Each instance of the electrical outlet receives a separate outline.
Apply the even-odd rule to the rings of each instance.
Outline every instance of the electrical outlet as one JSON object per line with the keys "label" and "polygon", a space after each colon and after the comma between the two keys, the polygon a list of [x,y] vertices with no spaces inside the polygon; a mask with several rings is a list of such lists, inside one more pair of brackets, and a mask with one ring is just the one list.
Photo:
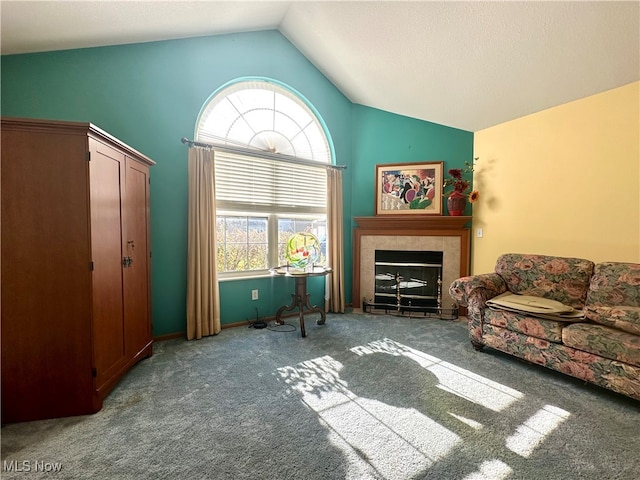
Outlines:
{"label": "electrical outlet", "polygon": [[251,295],[252,300],[258,300],[259,296],[258,291],[259,290],[256,289],[252,290]]}

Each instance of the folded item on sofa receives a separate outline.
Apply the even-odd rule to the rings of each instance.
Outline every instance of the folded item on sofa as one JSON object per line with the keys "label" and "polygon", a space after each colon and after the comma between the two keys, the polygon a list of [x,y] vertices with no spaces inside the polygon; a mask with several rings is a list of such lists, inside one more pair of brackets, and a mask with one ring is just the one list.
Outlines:
{"label": "folded item on sofa", "polygon": [[490,308],[507,310],[517,313],[522,313],[546,319],[574,322],[584,320],[584,314],[581,310],[577,310],[572,307],[551,299],[527,295],[514,294],[510,292],[506,292],[487,301],[486,303]]}

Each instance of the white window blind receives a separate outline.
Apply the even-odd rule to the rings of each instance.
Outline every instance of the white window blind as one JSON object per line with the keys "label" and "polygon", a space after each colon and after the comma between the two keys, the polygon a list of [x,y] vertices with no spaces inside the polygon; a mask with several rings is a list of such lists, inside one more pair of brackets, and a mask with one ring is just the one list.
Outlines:
{"label": "white window blind", "polygon": [[326,165],[321,164],[317,166],[299,163],[285,158],[281,159],[264,158],[216,151],[215,160],[216,190],[217,208],[235,210],[304,213],[324,213],[326,209]]}

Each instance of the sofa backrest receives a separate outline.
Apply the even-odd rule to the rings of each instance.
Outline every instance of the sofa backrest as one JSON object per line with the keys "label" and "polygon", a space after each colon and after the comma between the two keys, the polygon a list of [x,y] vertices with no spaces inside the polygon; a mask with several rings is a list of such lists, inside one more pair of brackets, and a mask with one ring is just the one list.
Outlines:
{"label": "sofa backrest", "polygon": [[596,265],[588,293],[587,304],[592,305],[640,307],[640,264],[616,262],[604,262]]}
{"label": "sofa backrest", "polygon": [[604,262],[595,266],[594,274],[591,280],[585,311],[586,318],[594,322],[640,336],[640,264],[615,262]]}
{"label": "sofa backrest", "polygon": [[572,307],[580,309],[584,307],[590,282],[594,267],[594,262],[586,259],[528,254],[518,254],[510,253],[501,255],[496,262],[495,272],[502,277],[510,291],[517,294],[538,296],[555,300]]}

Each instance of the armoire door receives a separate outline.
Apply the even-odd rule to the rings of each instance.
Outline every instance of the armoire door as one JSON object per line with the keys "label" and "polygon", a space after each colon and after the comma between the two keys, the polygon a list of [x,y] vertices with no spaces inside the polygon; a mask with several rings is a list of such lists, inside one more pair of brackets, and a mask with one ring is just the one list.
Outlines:
{"label": "armoire door", "polygon": [[91,139],[93,145],[90,163],[91,248],[93,265],[92,278],[94,359],[96,372],[96,386],[98,390],[125,364],[123,285],[122,215],[121,192],[124,186],[125,158],[123,154],[110,147]]}
{"label": "armoire door", "polygon": [[124,311],[125,333],[125,350],[128,358],[132,358],[142,351],[151,341],[150,306],[149,275],[150,277],[149,238],[149,167],[126,157],[126,187],[124,209],[124,244],[125,254],[130,260],[123,270],[124,280]]}

